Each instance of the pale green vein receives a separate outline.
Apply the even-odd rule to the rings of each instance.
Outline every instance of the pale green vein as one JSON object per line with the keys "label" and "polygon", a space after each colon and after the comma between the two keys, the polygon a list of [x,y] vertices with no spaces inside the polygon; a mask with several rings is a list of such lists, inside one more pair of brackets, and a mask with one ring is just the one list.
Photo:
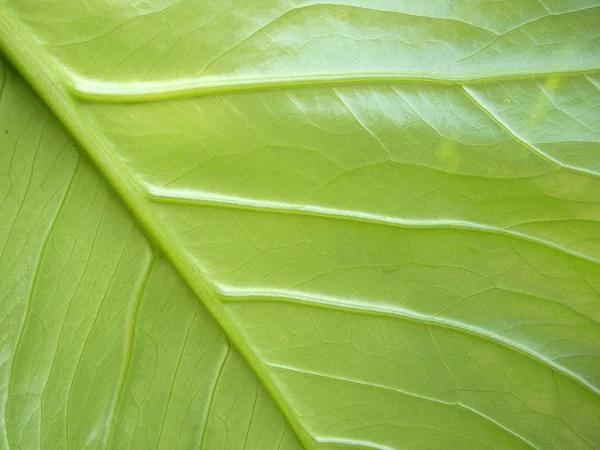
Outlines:
{"label": "pale green vein", "polygon": [[558,406],[560,415],[566,425],[573,434],[581,439],[587,445],[589,449],[594,450],[594,446],[573,429],[573,427],[567,422],[564,419],[562,404],[559,390],[555,372],[552,372],[553,379]]}
{"label": "pale green vein", "polygon": [[446,77],[430,75],[417,75],[395,72],[375,72],[311,73],[283,76],[245,77],[217,76],[207,76],[195,79],[159,82],[112,83],[73,77],[66,80],[66,86],[74,97],[89,101],[106,102],[149,102],[188,97],[204,96],[242,91],[251,91],[324,85],[357,84],[394,83],[409,82],[450,85],[459,85],[476,84],[506,80],[518,80],[547,77],[584,75],[597,73],[600,69],[595,68],[587,70],[558,72],[554,71],[525,73],[509,75],[484,74],[468,77]]}
{"label": "pale green vein", "polygon": [[198,310],[197,310],[191,320],[182,345],[176,367],[174,371],[169,390],[169,393],[162,422],[160,431],[158,437],[158,443],[157,448],[160,448],[160,443],[161,443],[166,421],[168,416],[170,406],[171,406],[172,395],[175,388],[175,384],[177,379],[185,351],[187,343],[193,327],[194,322],[198,314]]}
{"label": "pale green vein", "polygon": [[244,450],[247,448],[248,438],[250,434],[251,429],[255,414],[259,391],[259,383],[257,379],[254,397],[253,404],[250,416],[250,420],[248,426],[246,427],[246,431],[243,448]]}
{"label": "pale green vein", "polygon": [[265,362],[267,366],[272,368],[295,372],[335,381],[341,381],[355,384],[371,388],[375,388],[394,392],[403,395],[416,398],[418,399],[448,406],[456,406],[457,402],[450,402],[418,394],[417,393],[401,389],[393,388],[377,383],[366,382],[345,377],[328,375],[326,374],[275,363]]}
{"label": "pale green vein", "polygon": [[511,126],[495,114],[492,111],[486,104],[485,100],[478,96],[476,92],[467,86],[463,86],[462,89],[466,96],[489,117],[518,142],[531,151],[557,166],[583,174],[598,177],[597,173],[583,168],[566,164],[560,160],[550,155],[542,150],[534,144],[529,142],[523,137],[518,134]]}
{"label": "pale green vein", "polygon": [[[0,252],[0,262],[4,254],[4,251],[12,235],[16,224],[22,211],[24,206],[28,199],[28,195],[30,190],[37,160],[43,137],[43,135],[47,125],[47,121],[45,120],[37,142],[36,149],[32,160],[26,187],[23,195],[16,212],[15,217],[11,224],[10,228],[7,235],[7,238]],[[27,129],[31,121],[31,115],[28,121],[18,138],[11,156],[11,161],[9,165],[9,169],[12,165],[13,156],[16,152],[21,138]]]}
{"label": "pale green vein", "polygon": [[277,449],[275,450],[279,450],[281,449],[281,445],[283,442],[284,437],[285,439],[285,435],[287,431],[287,423],[284,424],[284,429],[281,435],[281,437],[278,443]]}
{"label": "pale green vein", "polygon": [[353,119],[364,131],[372,137],[385,152],[387,157],[391,162],[393,159],[388,148],[384,144],[370,129],[359,117],[348,104],[335,88],[334,86],[331,86],[331,90],[336,98],[337,98]]}
{"label": "pale green vein", "polygon": [[[338,448],[346,448],[358,450],[398,450],[387,446],[379,444],[373,443],[368,443],[363,441],[340,439],[335,439],[331,438],[323,439],[319,438],[317,442],[324,445],[330,446],[334,446]],[[407,447],[403,447],[406,449]]]}
{"label": "pale green vein", "polygon": [[419,228],[423,229],[446,228],[501,235],[525,241],[549,248],[555,251],[596,264],[600,265],[600,259],[593,258],[580,252],[573,251],[547,240],[525,233],[514,230],[491,226],[469,221],[457,220],[406,219],[358,211],[338,209],[313,205],[305,205],[222,195],[218,194],[192,190],[155,188],[149,186],[147,195],[150,200],[158,203],[173,204],[187,204],[207,207],[266,212],[277,214],[297,215],[349,221],[384,226],[389,226],[403,228]]}
{"label": "pale green vein", "polygon": [[537,450],[537,447],[524,437],[506,427],[499,422],[487,415],[476,410],[476,409],[472,408],[465,404],[461,403],[461,406],[466,409],[471,411],[499,427],[499,428],[503,429],[508,433],[512,434],[521,440],[526,444],[532,448]]}
{"label": "pale green vein", "polygon": [[154,251],[145,273],[140,286],[133,311],[133,318],[130,327],[129,337],[127,345],[127,351],[121,377],[118,384],[117,394],[112,405],[108,417],[109,425],[109,429],[107,433],[106,445],[105,449],[110,449],[114,436],[115,423],[119,410],[120,405],[129,373],[133,356],[133,349],[137,333],[136,333],[139,315],[143,298],[146,292],[148,283],[152,273],[156,258]]}
{"label": "pale green vein", "polygon": [[[71,310],[73,300],[81,286],[84,278],[83,274],[87,272],[90,263],[92,251],[95,247],[99,232],[101,227],[97,224],[92,241],[90,245],[86,260],[78,282],[69,299],[67,308],[57,340],[57,345],[61,344],[66,324],[66,320]],[[56,351],[53,358],[48,373],[48,378],[42,390],[40,404],[41,402],[41,409],[44,410],[44,396],[50,380],[50,375],[53,371],[56,363],[57,356]],[[82,227],[77,235],[72,237],[73,242],[77,242],[84,231],[89,232],[89,228]],[[94,196],[89,203],[90,205],[94,205],[98,195],[98,191],[97,189]],[[70,255],[67,264],[71,262],[74,252],[75,245]],[[42,416],[42,420],[40,424],[40,428],[43,429],[44,420],[44,416]],[[42,434],[40,431],[40,448],[42,447],[41,442]],[[93,281],[96,282],[97,278]],[[87,214],[89,211],[85,211]]]}
{"label": "pale green vein", "polygon": [[600,389],[578,374],[563,366],[549,359],[540,353],[529,349],[512,340],[506,339],[496,334],[489,333],[482,329],[469,326],[454,320],[449,320],[438,317],[431,317],[402,307],[390,308],[382,307],[369,302],[352,300],[345,298],[343,302],[336,297],[299,292],[290,293],[273,289],[262,291],[255,289],[250,290],[223,288],[220,293],[223,301],[233,303],[266,302],[281,302],[291,304],[372,316],[400,319],[444,329],[449,329],[455,332],[471,335],[491,342],[523,355],[576,382],[594,394],[600,395]]}
{"label": "pale green vein", "polygon": [[[67,449],[70,448],[69,433],[69,421],[71,406],[71,397],[76,377],[91,336],[95,329],[100,312],[105,304],[119,268],[127,249],[127,245],[124,244],[120,255],[107,285],[103,296],[94,315],[94,318],[87,334],[84,340],[83,346],[78,356],[74,371],[70,383],[66,403],[65,425],[66,429]],[[103,208],[102,218],[98,226],[99,229],[102,225],[102,222],[106,208],[106,203]]]}
{"label": "pale green vein", "polygon": [[459,402],[451,403],[429,397],[425,397],[418,394],[389,387],[384,385],[365,382],[348,378],[336,376],[332,376],[316,372],[283,365],[268,363],[264,363],[272,368],[314,377],[326,379],[334,381],[338,381],[380,390],[397,393],[422,400],[431,402],[449,407],[456,407],[464,409],[468,412],[477,416],[492,424],[521,441],[531,448],[538,449],[532,443],[522,436],[506,427],[500,423],[483,414],[478,411]]}
{"label": "pale green vein", "polygon": [[600,83],[596,80],[590,77],[591,74],[590,74],[583,75],[587,81],[595,87],[599,89],[600,89]]}
{"label": "pale green vein", "polygon": [[53,233],[59,218],[63,212],[66,201],[74,180],[79,160],[61,200],[59,207],[47,232],[43,239],[40,252],[36,264],[34,276],[33,276],[25,311],[25,316],[22,323],[15,347],[15,351],[12,358],[11,367],[6,384],[7,388],[5,397],[4,412],[2,423],[4,430],[3,436],[6,443],[7,449],[10,449],[10,444],[7,427],[8,419],[8,403],[10,396],[10,392],[13,386],[15,367],[15,361],[21,349],[22,341],[28,319],[30,315],[36,287],[41,266],[47,250],[50,239]]}
{"label": "pale green vein", "polygon": [[213,387],[210,397],[206,414],[205,418],[203,422],[202,433],[202,437],[199,448],[200,450],[204,449],[208,429],[207,428],[212,408],[220,380],[223,372],[231,350],[231,345],[228,339],[225,354],[220,364],[218,372]]}
{"label": "pale green vein", "polygon": [[150,207],[145,200],[145,193],[122,166],[116,164],[106,144],[76,110],[63,82],[62,74],[57,74],[50,70],[53,66],[39,50],[10,14],[4,12],[0,17],[0,47],[13,62],[67,128],[109,183],[122,199],[143,228],[170,260],[199,299],[217,321],[226,335],[239,350],[263,384],[302,444],[308,448],[312,448],[314,441],[295,415],[288,401],[282,397],[266,369],[252,349],[241,335],[217,298],[212,283],[196,270],[190,263],[183,249],[176,245],[168,238],[169,234],[158,221]]}

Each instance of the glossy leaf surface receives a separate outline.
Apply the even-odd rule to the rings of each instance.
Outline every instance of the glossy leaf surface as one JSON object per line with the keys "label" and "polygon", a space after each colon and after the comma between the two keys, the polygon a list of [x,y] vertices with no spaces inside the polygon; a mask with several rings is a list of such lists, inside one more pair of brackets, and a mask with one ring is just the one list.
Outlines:
{"label": "glossy leaf surface", "polygon": [[0,4],[0,35],[3,49],[1,113],[0,336],[0,434],[4,448],[199,448],[212,449],[355,448],[359,449],[526,448],[588,449],[600,447],[600,80],[600,5],[595,1],[337,1],[325,3],[270,0],[239,2],[175,1],[140,2],[6,1]]}

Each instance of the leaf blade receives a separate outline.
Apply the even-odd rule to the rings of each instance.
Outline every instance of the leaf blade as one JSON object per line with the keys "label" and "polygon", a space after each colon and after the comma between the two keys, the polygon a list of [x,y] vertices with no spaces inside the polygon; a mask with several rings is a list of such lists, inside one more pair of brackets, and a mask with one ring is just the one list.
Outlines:
{"label": "leaf blade", "polygon": [[[173,83],[172,67],[149,59],[150,69],[137,56],[145,54],[171,61],[184,37],[169,45],[169,32],[157,38],[163,50],[137,50],[105,73],[92,65],[83,69],[81,47],[114,38],[109,30],[99,41],[41,49],[21,35],[3,35],[7,51],[42,71],[22,67],[103,171],[152,238],[159,244],[255,371],[304,445],[399,447],[404,427],[416,446],[441,445],[449,439],[462,448],[485,446],[490,435],[498,446],[591,448],[598,439],[594,425],[573,411],[576,403],[591,417],[597,416],[598,346],[597,183],[594,143],[595,90],[582,91],[580,83],[595,79],[593,74],[529,78],[536,67],[549,74],[566,65],[574,72],[597,69],[593,27],[583,32],[598,14],[594,3],[564,10],[536,3],[537,10],[478,28],[473,50],[456,36],[475,33],[472,22],[411,16],[344,5],[303,5],[288,11],[274,1],[259,28],[236,43],[216,42],[230,47],[208,61],[199,77]],[[427,357],[405,368],[385,365],[403,359],[373,334],[354,341],[355,332],[383,330],[378,312],[417,319],[415,329],[394,318],[387,333],[406,343],[415,338]],[[394,48],[406,52],[396,78],[354,76],[351,67],[387,69],[382,53]],[[382,388],[437,398],[434,410],[414,400],[405,412],[373,391]],[[123,28],[162,17],[181,18],[185,3],[130,16]],[[423,63],[433,58],[452,83],[414,82],[411,69],[426,77]],[[348,63],[337,50],[345,42],[344,27],[349,25],[360,61]],[[310,60],[351,73],[337,78],[308,71]],[[535,121],[525,122],[518,93],[535,90],[528,105]],[[431,35],[455,46],[452,58],[427,40]],[[284,348],[295,336],[285,334],[300,323],[301,347]],[[313,11],[322,11],[328,36],[310,22]],[[289,45],[282,36],[307,25],[309,31]],[[300,77],[267,80],[264,74],[300,71]],[[478,76],[477,70],[496,78],[471,84],[455,80]],[[573,122],[552,134],[555,117],[568,117]],[[444,373],[453,380],[455,390],[435,386]],[[570,132],[589,141],[577,148],[568,140]],[[243,396],[258,405],[259,384]],[[503,71],[496,52],[505,52],[511,71]],[[415,26],[415,41],[407,45],[408,32],[397,25]],[[579,46],[576,57],[565,61],[569,42]],[[329,81],[352,82],[360,80],[370,84],[321,86]],[[275,43],[275,58],[266,53],[265,35]],[[243,441],[253,435],[253,405]],[[354,26],[372,17],[381,17],[371,28]],[[54,38],[28,23],[43,42]],[[328,59],[307,57],[324,50],[334,52]],[[461,436],[443,427],[452,417]],[[477,22],[486,19],[472,11],[462,17]],[[418,372],[432,362],[430,379]],[[69,75],[47,69],[57,62]],[[369,47],[370,32],[381,45]],[[265,336],[248,323],[270,330]],[[143,100],[147,103],[119,104],[124,100]],[[80,86],[89,93],[71,97]],[[264,317],[281,320],[275,328]],[[551,23],[555,36],[542,32]],[[286,48],[298,59],[279,53]],[[134,84],[123,84],[124,72]]]}

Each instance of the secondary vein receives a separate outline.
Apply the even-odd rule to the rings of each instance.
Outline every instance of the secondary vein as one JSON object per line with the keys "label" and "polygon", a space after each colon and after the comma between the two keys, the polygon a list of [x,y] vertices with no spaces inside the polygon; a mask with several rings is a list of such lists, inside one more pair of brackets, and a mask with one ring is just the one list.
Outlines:
{"label": "secondary vein", "polygon": [[592,68],[587,70],[558,72],[527,72],[515,74],[478,75],[459,77],[447,77],[425,74],[419,75],[395,72],[356,72],[334,73],[310,73],[295,75],[271,77],[267,76],[261,77],[206,76],[193,79],[163,82],[112,83],[73,77],[66,84],[72,96],[89,101],[104,102],[149,102],[211,95],[242,91],[250,91],[323,85],[361,84],[414,82],[432,84],[457,85],[469,85],[506,80],[517,80],[559,76],[568,76],[596,74],[600,69]]}

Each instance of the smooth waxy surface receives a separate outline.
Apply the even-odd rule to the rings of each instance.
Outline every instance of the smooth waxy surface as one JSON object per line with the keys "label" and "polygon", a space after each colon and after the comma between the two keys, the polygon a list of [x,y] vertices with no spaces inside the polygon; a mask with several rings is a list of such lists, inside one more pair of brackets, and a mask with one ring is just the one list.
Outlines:
{"label": "smooth waxy surface", "polygon": [[596,1],[420,2],[385,1],[307,2],[34,2],[18,0],[1,2],[0,35],[4,53],[28,79],[27,83],[3,61],[0,134],[1,262],[0,395],[2,447],[10,448],[420,448],[599,448],[600,440],[600,75],[600,8]]}

